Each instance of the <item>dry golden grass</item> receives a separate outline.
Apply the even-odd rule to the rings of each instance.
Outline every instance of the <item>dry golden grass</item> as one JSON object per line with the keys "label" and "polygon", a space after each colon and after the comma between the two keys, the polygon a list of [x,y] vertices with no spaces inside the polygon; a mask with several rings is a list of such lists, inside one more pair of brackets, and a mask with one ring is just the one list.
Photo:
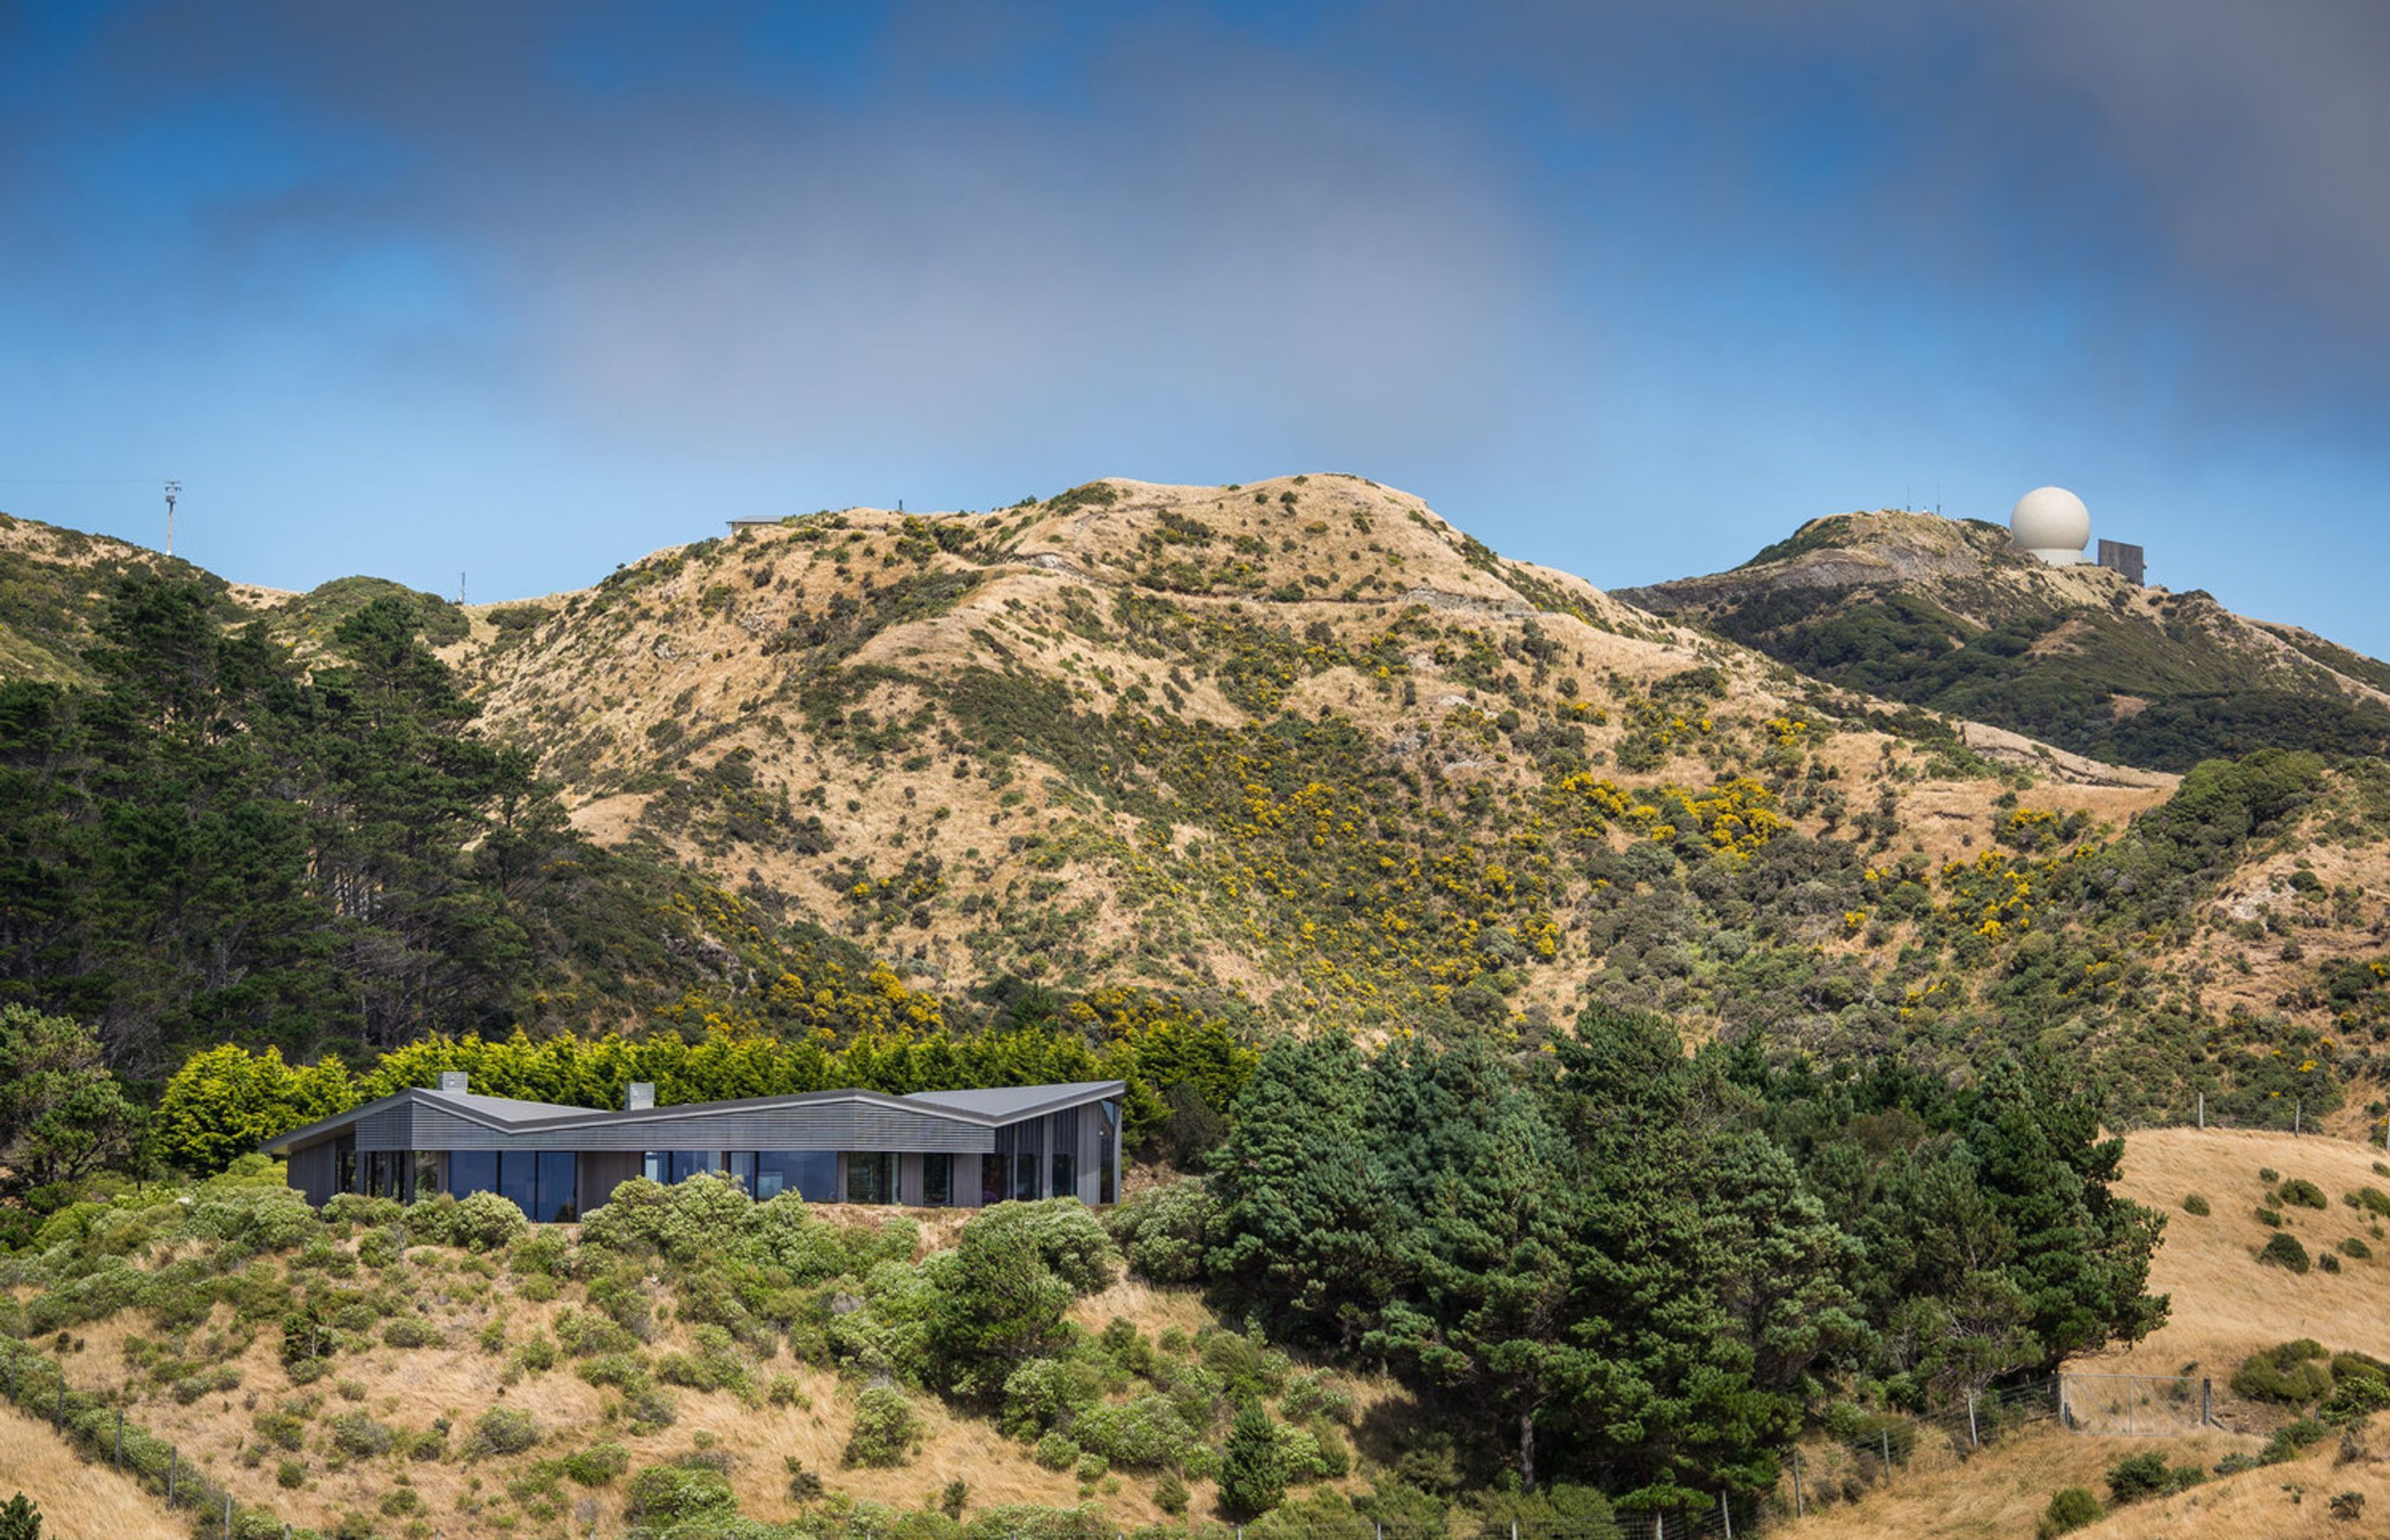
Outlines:
{"label": "dry golden grass", "polygon": [[[2366,1184],[2390,1190],[2390,1180],[2372,1170],[2381,1150],[2339,1139],[2222,1130],[2166,1129],[2129,1135],[2120,1190],[2169,1216],[2165,1240],[2153,1263],[2151,1288],[2172,1297],[2170,1322],[2141,1343],[2070,1363],[2078,1373],[2195,1374],[2214,1380],[2218,1430],[2185,1440],[2141,1440],[2075,1434],[2046,1426],[2017,1436],[1965,1463],[1920,1457],[1919,1468],[1861,1498],[1788,1527],[1804,1540],[1987,1540],[2030,1536],[2053,1491],[2079,1484],[2105,1499],[2105,1470],[2121,1456],[2154,1448],[2174,1464],[2213,1465],[2229,1451],[2253,1452],[2287,1414],[2281,1408],[2239,1402],[2226,1383],[2244,1356],[2287,1340],[2310,1336],[2332,1348],[2390,1354],[2390,1242],[2371,1260],[2343,1259],[2343,1272],[2296,1276],[2254,1260],[2271,1231],[2253,1216],[2265,1187],[2259,1168],[2317,1183],[2332,1201],[2327,1212],[2286,1208],[2287,1227],[2318,1255],[2351,1234],[2371,1238],[2371,1219],[2338,1200]],[[2390,1535],[2390,1464],[2369,1449],[2343,1464],[2335,1439],[2296,1460],[2216,1480],[2168,1499],[2134,1504],[2079,1534],[2093,1540],[2232,1540],[2242,1536]],[[2354,1521],[2332,1518],[2328,1504],[2342,1491],[2366,1497],[2366,1516]],[[2188,1214],[2180,1202],[2191,1191],[2209,1199],[2211,1215]]]}
{"label": "dry golden grass", "polygon": [[[2152,1266],[2151,1288],[2174,1301],[2169,1324],[2139,1344],[2072,1366],[2089,1371],[2210,1375],[2217,1380],[2220,1407],[2229,1418],[2243,1412],[2227,1404],[2222,1383],[2247,1354],[2289,1340],[2309,1336],[2336,1350],[2354,1349],[2390,1358],[2390,1243],[2373,1239],[2371,1217],[2339,1200],[2368,1184],[2390,1191],[2390,1179],[2372,1171],[2383,1151],[2340,1139],[2223,1130],[2164,1129],[2130,1135],[2120,1190],[2167,1216],[2165,1238]],[[2343,1259],[2337,1275],[2318,1268],[2303,1277],[2255,1263],[2255,1254],[2273,1232],[2254,1217],[2266,1186],[2257,1175],[2261,1167],[2315,1182],[2332,1201],[2326,1212],[2285,1207],[2285,1228],[2319,1257],[2350,1236],[2364,1238],[2377,1253],[2370,1260]],[[2213,1212],[2204,1218],[2184,1212],[2181,1200],[2193,1191],[2208,1199]]]}
{"label": "dry golden grass", "polygon": [[45,1534],[64,1540],[188,1540],[188,1526],[169,1517],[161,1501],[131,1480],[108,1467],[84,1464],[46,1425],[6,1405],[0,1405],[0,1502],[20,1491],[43,1511]]}
{"label": "dry golden grass", "polygon": [[2255,1447],[2255,1441],[2217,1433],[2196,1439],[2158,1441],[2092,1437],[2045,1427],[2016,1435],[1964,1463],[1902,1473],[1854,1502],[1843,1502],[1782,1527],[1782,1532],[1807,1540],[2029,1540],[2054,1490],[2070,1485],[2085,1486],[2104,1496],[2103,1473],[2120,1457],[2156,1448],[2175,1464],[2213,1464],[2233,1449]]}

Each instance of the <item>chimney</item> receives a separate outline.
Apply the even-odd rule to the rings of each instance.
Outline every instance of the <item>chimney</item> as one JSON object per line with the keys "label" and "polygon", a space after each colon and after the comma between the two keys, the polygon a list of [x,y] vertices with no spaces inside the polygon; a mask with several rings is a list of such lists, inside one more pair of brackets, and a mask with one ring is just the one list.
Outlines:
{"label": "chimney", "polygon": [[649,1110],[655,1108],[655,1087],[652,1082],[633,1082],[628,1084],[625,1105],[625,1110]]}
{"label": "chimney", "polygon": [[443,1071],[439,1074],[438,1088],[441,1092],[466,1093],[469,1087],[469,1076],[467,1072],[456,1071]]}

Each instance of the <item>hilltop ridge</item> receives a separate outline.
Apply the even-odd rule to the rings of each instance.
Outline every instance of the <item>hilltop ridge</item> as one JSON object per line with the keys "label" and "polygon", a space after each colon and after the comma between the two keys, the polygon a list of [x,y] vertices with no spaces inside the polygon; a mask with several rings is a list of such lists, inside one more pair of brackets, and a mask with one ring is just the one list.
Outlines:
{"label": "hilltop ridge", "polygon": [[1821,517],[1730,571],[1620,591],[1616,597],[1754,648],[1821,680],[2011,728],[2080,754],[2178,772],[2204,758],[2289,742],[2343,752],[2379,754],[2390,746],[2390,668],[2296,628],[2237,616],[2206,593],[2141,586],[2097,566],[2052,567],[2013,550],[2001,525],[1882,510]]}

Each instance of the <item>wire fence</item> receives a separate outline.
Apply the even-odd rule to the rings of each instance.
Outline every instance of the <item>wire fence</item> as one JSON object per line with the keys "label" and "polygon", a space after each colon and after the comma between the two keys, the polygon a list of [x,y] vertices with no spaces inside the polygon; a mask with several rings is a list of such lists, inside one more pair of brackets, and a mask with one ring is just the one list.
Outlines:
{"label": "wire fence", "polygon": [[93,1464],[107,1464],[161,1498],[169,1508],[191,1514],[195,1534],[231,1540],[289,1540],[291,1526],[271,1514],[240,1503],[219,1482],[185,1457],[179,1448],[128,1419],[122,1407],[102,1394],[71,1388],[60,1362],[29,1343],[0,1336],[0,1394],[24,1413],[50,1424],[78,1456]]}

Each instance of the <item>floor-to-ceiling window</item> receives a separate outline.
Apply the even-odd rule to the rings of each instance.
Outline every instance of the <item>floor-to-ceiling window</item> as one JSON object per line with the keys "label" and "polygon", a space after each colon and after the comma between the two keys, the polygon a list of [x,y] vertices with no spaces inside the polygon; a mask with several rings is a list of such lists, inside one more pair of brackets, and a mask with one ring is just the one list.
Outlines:
{"label": "floor-to-ceiling window", "polygon": [[933,1207],[950,1206],[953,1200],[952,1179],[952,1155],[945,1153],[931,1153],[923,1156],[923,1205]]}
{"label": "floor-to-ceiling window", "polygon": [[1076,1108],[1049,1115],[1046,1122],[1046,1136],[1049,1150],[1050,1176],[1049,1194],[1055,1197],[1076,1196],[1076,1163],[1079,1111]]}
{"label": "floor-to-ceiling window", "polygon": [[755,1151],[755,1176],[752,1193],[759,1201],[787,1191],[795,1191],[808,1203],[836,1201],[838,1180],[838,1157],[834,1151]]}
{"label": "floor-to-ceiling window", "polygon": [[717,1173],[723,1169],[723,1152],[711,1150],[662,1150],[646,1152],[644,1158],[644,1173],[649,1179],[668,1185],[687,1180],[695,1175]]}
{"label": "floor-to-ceiling window", "polygon": [[898,1200],[895,1187],[896,1156],[887,1152],[850,1152],[846,1159],[847,1200],[854,1203],[890,1204]]}
{"label": "floor-to-ceiling window", "polygon": [[1109,1206],[1117,1201],[1116,1152],[1118,1104],[1108,1100],[1097,1105],[1101,1119],[1098,1138],[1099,1183],[1099,1204]]}
{"label": "floor-to-ceiling window", "polygon": [[572,1151],[539,1151],[536,1156],[536,1201],[530,1217],[540,1223],[570,1222],[579,1217],[576,1203],[576,1157]]}
{"label": "floor-to-ceiling window", "polygon": [[449,1153],[447,1192],[460,1199],[472,1193],[498,1190],[496,1152],[490,1150],[454,1150]]}
{"label": "floor-to-ceiling window", "polygon": [[1015,1128],[1008,1126],[996,1130],[994,1150],[981,1159],[981,1188],[980,1206],[986,1207],[1001,1202],[1009,1196],[1009,1175],[1017,1140]]}
{"label": "floor-to-ceiling window", "polygon": [[495,1192],[516,1203],[529,1219],[539,1224],[570,1221],[578,1217],[576,1190],[577,1159],[573,1151],[490,1150],[457,1150],[448,1152],[446,1191],[459,1199],[479,1192]]}

